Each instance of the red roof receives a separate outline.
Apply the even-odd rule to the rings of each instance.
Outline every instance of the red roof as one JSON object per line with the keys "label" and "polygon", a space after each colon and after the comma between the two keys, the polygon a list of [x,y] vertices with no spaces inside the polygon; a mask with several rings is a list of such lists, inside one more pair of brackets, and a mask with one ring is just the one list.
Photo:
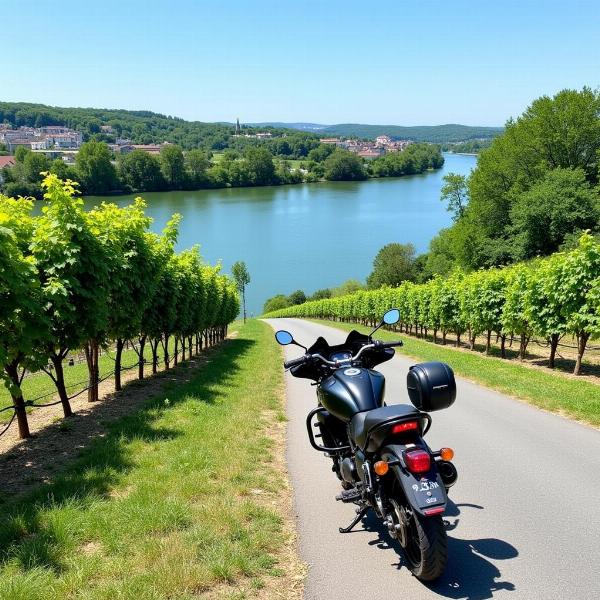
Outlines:
{"label": "red roof", "polygon": [[15,162],[15,157],[13,156],[0,156],[0,168],[3,168],[9,166],[9,167],[14,166]]}

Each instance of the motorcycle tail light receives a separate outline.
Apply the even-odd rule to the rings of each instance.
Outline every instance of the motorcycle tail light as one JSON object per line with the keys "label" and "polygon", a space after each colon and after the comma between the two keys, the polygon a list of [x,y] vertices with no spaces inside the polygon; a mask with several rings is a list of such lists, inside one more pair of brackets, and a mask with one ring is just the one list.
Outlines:
{"label": "motorcycle tail light", "polygon": [[419,449],[406,452],[404,457],[408,469],[413,473],[420,473],[429,472],[431,465],[431,457],[427,451],[420,449]]}
{"label": "motorcycle tail light", "polygon": [[392,430],[392,434],[396,434],[418,429],[418,421],[408,421],[406,422],[400,423],[393,426]]}
{"label": "motorcycle tail light", "polygon": [[427,509],[423,509],[423,513],[428,516],[430,516],[443,513],[446,509],[443,507],[435,507]]}

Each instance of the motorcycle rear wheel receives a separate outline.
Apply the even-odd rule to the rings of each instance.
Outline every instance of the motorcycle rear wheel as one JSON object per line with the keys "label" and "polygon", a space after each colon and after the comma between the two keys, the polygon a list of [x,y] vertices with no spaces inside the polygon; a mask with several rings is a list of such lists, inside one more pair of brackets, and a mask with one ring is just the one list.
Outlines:
{"label": "motorcycle rear wheel", "polygon": [[392,500],[392,504],[394,516],[401,528],[398,532],[397,538],[400,543],[410,571],[419,579],[423,581],[432,581],[440,577],[444,571],[447,561],[447,535],[441,515],[426,517],[421,516],[398,500]]}

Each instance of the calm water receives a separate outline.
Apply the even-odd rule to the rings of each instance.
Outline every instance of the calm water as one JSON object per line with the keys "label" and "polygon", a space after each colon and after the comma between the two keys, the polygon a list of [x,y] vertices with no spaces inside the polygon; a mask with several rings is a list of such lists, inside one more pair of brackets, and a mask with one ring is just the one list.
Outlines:
{"label": "calm water", "polygon": [[[466,174],[475,166],[476,157],[447,154],[444,169],[434,173],[394,179],[376,179],[358,183],[323,183],[289,186],[143,194],[148,204],[147,213],[154,218],[153,228],[158,231],[163,228],[173,212],[180,212],[183,217],[180,229],[179,248],[199,244],[204,258],[212,263],[221,260],[226,273],[236,260],[245,260],[253,280],[247,291],[248,311],[260,313],[264,300],[278,293],[288,294],[302,288],[307,294],[321,288],[335,286],[350,278],[364,279],[370,272],[374,256],[381,247],[390,242],[413,243],[419,253],[425,251],[432,237],[451,222],[450,216],[439,199],[442,176],[450,171]],[[107,198],[88,197],[85,205],[91,206]],[[122,205],[128,203],[133,196],[123,196],[113,200]]]}

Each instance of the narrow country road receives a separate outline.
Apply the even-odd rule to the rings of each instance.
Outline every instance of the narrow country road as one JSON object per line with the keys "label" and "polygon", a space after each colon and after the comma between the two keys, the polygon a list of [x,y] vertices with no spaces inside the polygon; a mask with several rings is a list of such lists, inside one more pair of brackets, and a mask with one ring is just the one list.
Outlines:
{"label": "narrow country road", "polygon": [[[338,527],[351,521],[355,507],[334,501],[340,486],[330,467],[330,460],[310,447],[305,430],[305,416],[316,404],[315,390],[308,380],[298,380],[286,374],[288,423],[287,459],[294,489],[301,557],[310,566],[304,595],[307,600],[413,600],[436,598],[481,600],[491,598],[539,600],[600,598],[600,432],[459,379],[457,401],[449,410],[433,413],[433,425],[427,439],[432,447],[452,446],[460,478],[450,493],[452,502],[444,518],[448,521],[449,561],[445,575],[435,584],[425,585],[412,576],[403,563],[398,547],[371,515],[350,534],[339,534]],[[276,329],[288,329],[299,342],[309,345],[321,334],[331,343],[340,343],[347,335],[342,331],[296,319],[267,320]],[[380,367],[387,380],[386,403],[406,403],[406,371],[414,361],[398,356]],[[285,350],[287,360],[301,355],[302,349],[289,345]]]}

